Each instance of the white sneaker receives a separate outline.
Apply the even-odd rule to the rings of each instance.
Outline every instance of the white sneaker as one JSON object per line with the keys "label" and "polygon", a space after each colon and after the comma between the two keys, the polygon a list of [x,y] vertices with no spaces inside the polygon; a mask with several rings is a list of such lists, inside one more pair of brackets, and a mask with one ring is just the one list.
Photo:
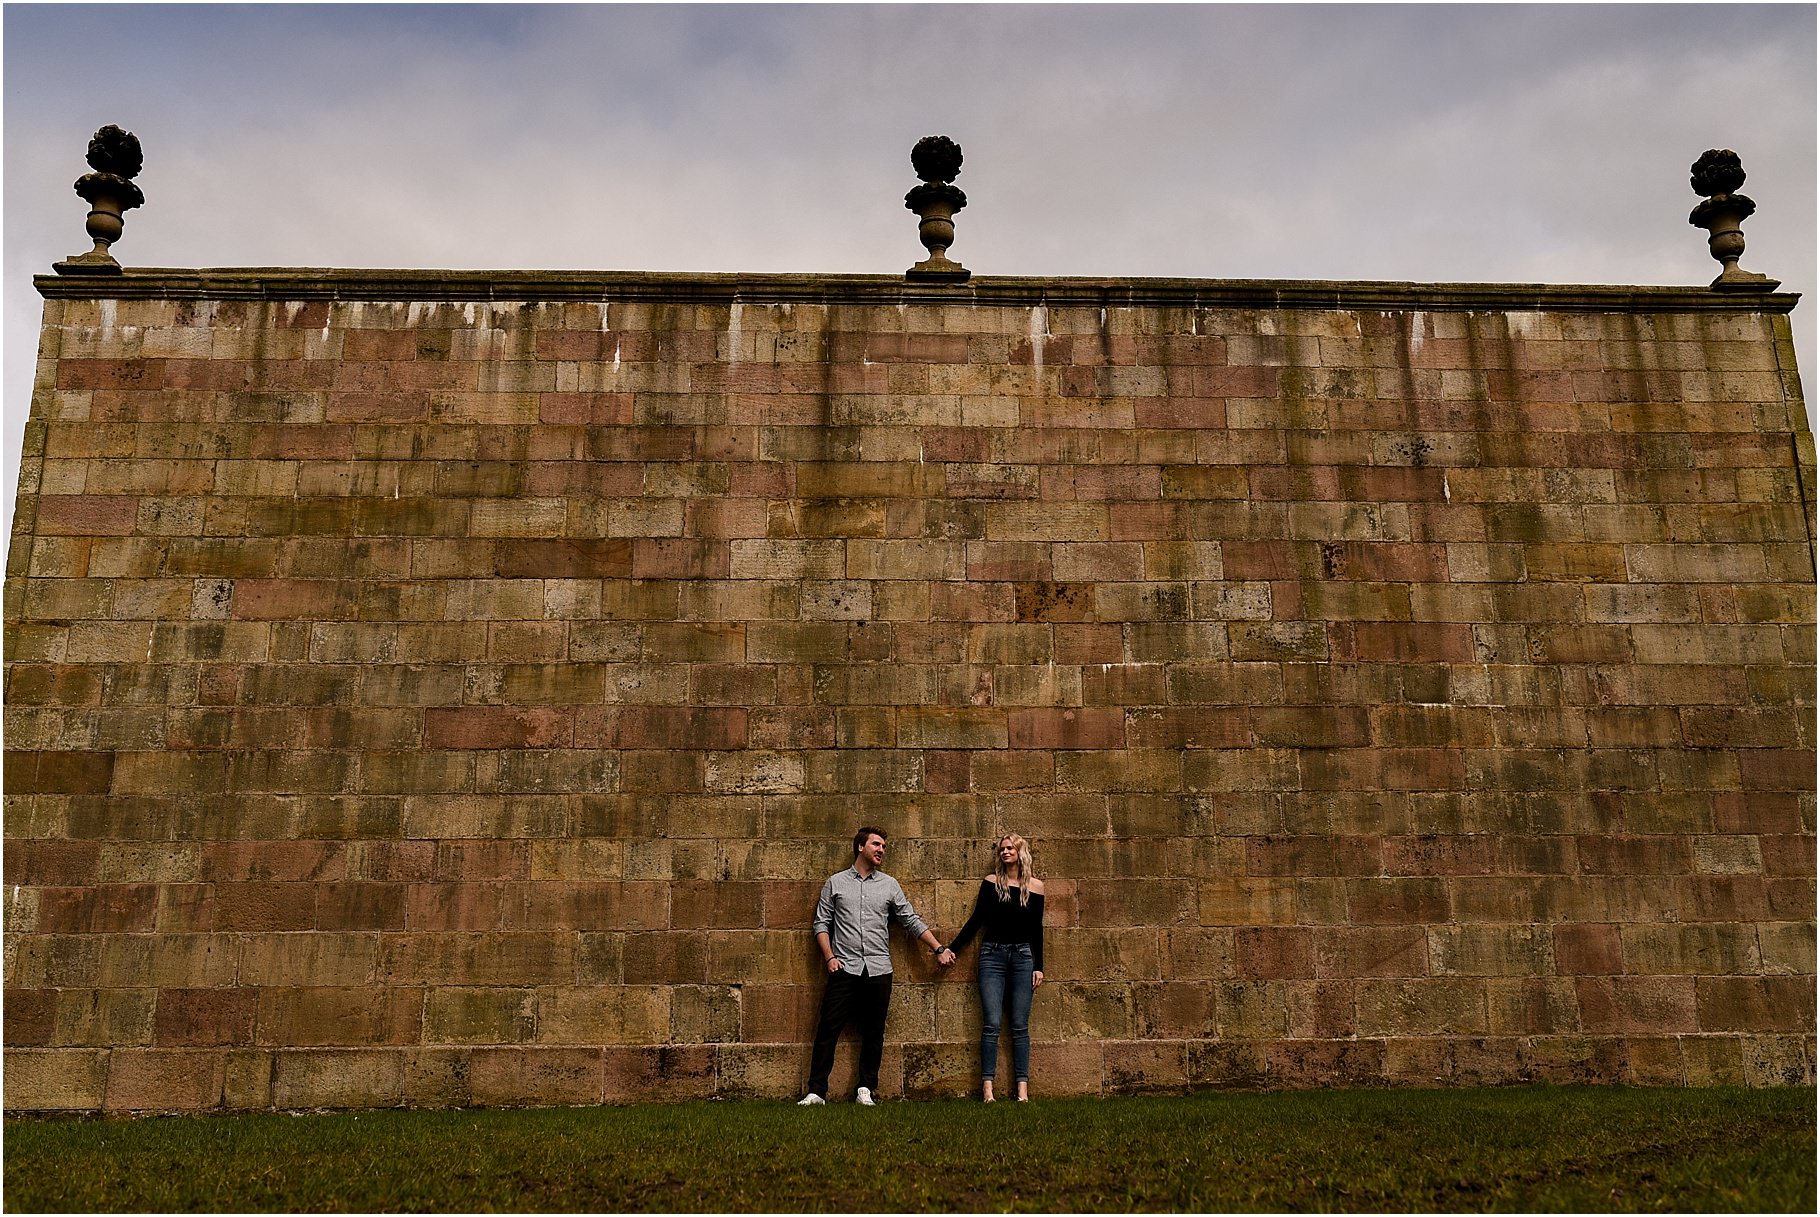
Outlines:
{"label": "white sneaker", "polygon": [[875,1105],[871,1090],[865,1087],[860,1087],[857,1089],[855,1101],[858,1105],[871,1106]]}
{"label": "white sneaker", "polygon": [[822,1096],[814,1093],[809,1093],[796,1104],[800,1106],[807,1106],[824,1105],[825,1101]]}

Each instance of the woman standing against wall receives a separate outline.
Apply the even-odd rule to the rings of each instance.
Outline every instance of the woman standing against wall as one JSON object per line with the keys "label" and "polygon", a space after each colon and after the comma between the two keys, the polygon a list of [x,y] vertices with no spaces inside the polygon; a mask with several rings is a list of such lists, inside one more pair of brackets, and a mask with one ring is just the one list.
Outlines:
{"label": "woman standing against wall", "polygon": [[1006,834],[995,843],[995,870],[983,878],[973,912],[948,949],[959,952],[983,929],[978,971],[983,1020],[981,1039],[982,1099],[993,1102],[1002,1018],[1008,1009],[1018,1101],[1027,1101],[1030,1063],[1029,1018],[1034,991],[1043,981],[1042,926],[1044,900],[1042,882],[1035,877],[1029,842],[1017,834]]}

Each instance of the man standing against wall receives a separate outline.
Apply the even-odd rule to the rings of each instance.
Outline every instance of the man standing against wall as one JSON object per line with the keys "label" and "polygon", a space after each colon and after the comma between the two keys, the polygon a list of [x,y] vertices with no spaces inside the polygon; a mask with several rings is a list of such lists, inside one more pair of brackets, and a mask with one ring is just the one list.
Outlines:
{"label": "man standing against wall", "polygon": [[859,1022],[861,1042],[856,1103],[873,1106],[893,979],[889,948],[890,922],[895,919],[932,951],[943,968],[955,959],[917,915],[897,881],[881,870],[886,850],[886,832],[870,826],[860,828],[853,839],[854,865],[828,878],[821,891],[812,926],[828,974],[814,1042],[808,1092],[798,1105],[823,1105],[838,1039],[850,1020]]}

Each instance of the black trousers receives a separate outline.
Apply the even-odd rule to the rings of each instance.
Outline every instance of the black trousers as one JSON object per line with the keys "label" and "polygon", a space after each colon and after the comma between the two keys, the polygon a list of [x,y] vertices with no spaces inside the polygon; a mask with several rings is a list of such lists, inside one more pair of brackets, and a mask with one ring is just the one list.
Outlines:
{"label": "black trousers", "polygon": [[861,1041],[857,1085],[876,1091],[893,979],[891,972],[880,975],[854,975],[843,969],[829,974],[822,1000],[812,1054],[808,1092],[825,1097],[839,1037],[850,1022],[858,1021]]}

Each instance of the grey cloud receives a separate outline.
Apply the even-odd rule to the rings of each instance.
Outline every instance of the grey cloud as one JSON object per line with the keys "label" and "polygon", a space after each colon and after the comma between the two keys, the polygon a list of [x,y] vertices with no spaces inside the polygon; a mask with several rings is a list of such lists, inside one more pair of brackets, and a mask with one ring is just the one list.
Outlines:
{"label": "grey cloud", "polygon": [[[1814,10],[1800,6],[1007,6],[8,8],[6,16],[6,469],[15,471],[39,307],[28,276],[81,247],[81,204],[70,191],[89,131],[119,121],[145,139],[147,207],[131,213],[118,256],[133,265],[327,265],[898,272],[921,254],[902,200],[914,138],[944,130],[968,150],[955,256],[980,273],[1704,283],[1716,272],[1688,213],[1687,165],[1707,146],[1739,149],[1761,210],[1748,224],[1746,264],[1807,292],[1814,280]],[[1795,313],[1801,359],[1814,359],[1810,304]],[[80,94],[65,79],[70,46],[86,45]]]}

